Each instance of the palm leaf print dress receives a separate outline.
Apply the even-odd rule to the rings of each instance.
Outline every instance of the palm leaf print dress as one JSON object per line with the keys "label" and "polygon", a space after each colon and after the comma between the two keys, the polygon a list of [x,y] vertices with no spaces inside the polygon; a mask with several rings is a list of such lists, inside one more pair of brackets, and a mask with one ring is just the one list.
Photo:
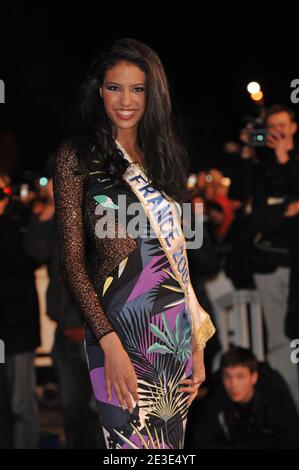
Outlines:
{"label": "palm leaf print dress", "polygon": [[[99,239],[96,234],[98,204],[106,209],[107,216],[114,217],[116,230],[120,228],[118,195],[126,196],[126,205],[139,200],[127,184],[110,185],[108,180],[77,174],[78,160],[76,152],[70,142],[65,142],[57,151],[54,191],[59,234],[60,251],[64,276],[72,293],[86,319],[85,333],[86,349],[92,385],[107,448],[126,449],[183,449],[189,394],[178,392],[180,380],[191,377],[192,362],[191,343],[191,330],[186,310],[184,293],[157,238],[144,236],[132,238],[123,226],[125,236]],[[112,331],[116,332],[129,356],[137,376],[139,401],[131,412],[122,409],[113,390],[111,403],[107,399],[104,375],[104,355],[98,340]]]}

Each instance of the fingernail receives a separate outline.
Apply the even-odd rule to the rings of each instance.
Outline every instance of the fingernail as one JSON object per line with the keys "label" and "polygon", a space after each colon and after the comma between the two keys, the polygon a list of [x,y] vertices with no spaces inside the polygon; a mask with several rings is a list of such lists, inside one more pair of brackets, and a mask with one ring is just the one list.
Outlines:
{"label": "fingernail", "polygon": [[125,405],[122,405],[122,409],[125,411],[127,408]]}

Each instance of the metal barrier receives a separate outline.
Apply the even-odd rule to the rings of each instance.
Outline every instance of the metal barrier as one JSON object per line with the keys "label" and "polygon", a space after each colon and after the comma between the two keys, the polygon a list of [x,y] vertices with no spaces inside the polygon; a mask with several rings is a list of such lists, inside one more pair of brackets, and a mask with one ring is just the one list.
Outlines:
{"label": "metal barrier", "polygon": [[223,295],[213,301],[220,340],[224,351],[228,350],[230,343],[248,348],[251,348],[253,352],[260,361],[265,361],[264,332],[262,310],[259,295],[256,290],[238,290]]}
{"label": "metal barrier", "polygon": [[228,277],[221,271],[216,278],[206,283],[207,292],[214,309],[215,318],[218,332],[222,347],[222,352],[226,351],[231,344],[251,348],[258,360],[265,361],[265,350],[263,316],[259,294],[257,290],[236,290]]}

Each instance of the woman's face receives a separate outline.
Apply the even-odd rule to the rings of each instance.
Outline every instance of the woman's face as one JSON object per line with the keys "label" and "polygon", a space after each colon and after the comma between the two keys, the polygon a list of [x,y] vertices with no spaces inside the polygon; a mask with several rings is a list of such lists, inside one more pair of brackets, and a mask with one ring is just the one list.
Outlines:
{"label": "woman's face", "polygon": [[100,93],[102,97],[105,110],[110,119],[119,130],[137,129],[138,123],[144,114],[145,106],[145,81],[146,77],[144,72],[140,68],[133,64],[122,61],[106,71],[103,84],[100,88]]}

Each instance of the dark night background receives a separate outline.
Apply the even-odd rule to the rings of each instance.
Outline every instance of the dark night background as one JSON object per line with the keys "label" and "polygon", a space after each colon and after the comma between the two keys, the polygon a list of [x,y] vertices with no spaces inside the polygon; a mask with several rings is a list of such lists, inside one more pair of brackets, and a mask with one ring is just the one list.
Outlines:
{"label": "dark night background", "polygon": [[[119,9],[115,3],[110,3],[105,11],[102,3],[95,9],[95,4],[71,5],[65,13],[52,6],[2,7],[1,20],[1,49],[0,78],[5,81],[6,103],[0,105],[0,130],[9,129],[14,132],[20,147],[21,167],[40,171],[47,155],[59,141],[72,133],[74,125],[73,110],[76,94],[97,51],[101,51],[111,40],[121,37],[133,37],[146,43],[157,51],[163,62],[172,87],[176,105],[183,119],[185,132],[189,138],[194,170],[210,166],[229,167],[228,156],[224,154],[222,149],[224,141],[238,139],[243,116],[256,113],[257,106],[253,104],[246,90],[247,83],[252,80],[260,81],[264,92],[266,105],[281,102],[290,105],[290,81],[296,77],[296,69],[286,59],[287,48],[281,44],[280,30],[272,30],[269,37],[260,35],[264,26],[253,17],[247,26],[241,14],[241,20],[232,20],[231,24],[225,19],[219,27],[214,16],[207,17],[198,10],[194,13],[189,7],[184,10],[182,4],[172,8],[171,15],[162,16],[157,4],[152,3],[145,6],[149,11],[143,11],[145,4],[125,4],[124,11]],[[293,42],[288,35],[287,41],[290,48]],[[296,105],[291,105],[297,114]],[[274,57],[268,53],[275,51]]]}

